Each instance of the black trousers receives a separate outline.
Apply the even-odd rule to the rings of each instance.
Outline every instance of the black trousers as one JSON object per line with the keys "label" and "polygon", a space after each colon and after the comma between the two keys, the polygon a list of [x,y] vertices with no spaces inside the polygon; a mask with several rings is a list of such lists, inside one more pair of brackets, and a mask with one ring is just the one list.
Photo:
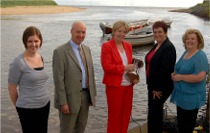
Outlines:
{"label": "black trousers", "polygon": [[171,92],[170,91],[166,92],[162,92],[162,97],[159,99],[156,97],[154,100],[153,97],[152,89],[148,87],[148,133],[162,133],[163,119],[163,106],[165,102],[169,96]]}
{"label": "black trousers", "polygon": [[16,107],[16,109],[18,113],[20,121],[22,128],[23,133],[47,133],[48,127],[48,122],[50,106],[50,102],[48,102],[44,107],[40,108],[30,109],[26,108],[22,108]]}
{"label": "black trousers", "polygon": [[186,110],[182,108],[177,106],[177,117],[178,127],[179,133],[192,133],[194,128],[196,124],[197,115],[198,113],[198,109],[190,110]]}

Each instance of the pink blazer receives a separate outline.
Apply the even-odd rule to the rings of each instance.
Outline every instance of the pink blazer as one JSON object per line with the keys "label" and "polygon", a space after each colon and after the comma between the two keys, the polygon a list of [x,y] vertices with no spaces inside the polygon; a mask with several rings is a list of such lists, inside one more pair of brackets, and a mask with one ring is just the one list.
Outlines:
{"label": "pink blazer", "polygon": [[[116,45],[114,39],[112,39],[102,44],[101,55],[101,62],[104,73],[103,81],[102,82],[108,86],[113,86],[117,87],[120,86],[122,79],[122,77],[124,73],[124,69],[125,69],[121,58]],[[132,62],[132,47],[130,43],[125,41],[123,41],[123,45],[125,50],[128,61],[128,64],[131,64]]]}

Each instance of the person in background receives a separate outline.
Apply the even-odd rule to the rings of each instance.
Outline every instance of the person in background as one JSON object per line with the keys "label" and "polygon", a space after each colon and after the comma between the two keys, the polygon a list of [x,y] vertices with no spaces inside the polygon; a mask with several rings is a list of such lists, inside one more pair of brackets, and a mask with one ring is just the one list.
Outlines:
{"label": "person in background", "polygon": [[41,48],[43,40],[41,33],[39,29],[33,26],[28,26],[25,30],[22,37],[22,40],[25,47],[25,51],[19,55],[14,59],[10,65],[8,79],[8,88],[10,97],[12,102],[16,108],[20,121],[22,128],[23,133],[47,133],[48,127],[48,121],[50,106],[50,98],[49,91],[47,88],[46,83],[49,77],[46,70],[44,66],[44,62],[43,57],[39,54],[38,50]]}
{"label": "person in background", "polygon": [[146,71],[146,80],[148,92],[148,133],[162,133],[163,113],[163,106],[165,102],[171,93],[173,89],[173,82],[171,78],[171,74],[174,70],[174,66],[176,61],[176,51],[174,46],[171,42],[167,36],[167,32],[168,28],[165,22],[161,21],[158,21],[153,24],[152,28],[153,28],[154,39],[156,40],[156,43],[152,48],[146,55],[145,57]]}
{"label": "person in background", "polygon": [[75,21],[72,25],[71,30],[70,28],[71,37],[70,41],[56,48],[53,53],[53,65],[52,63],[53,71],[53,76],[55,88],[55,108],[57,108],[59,113],[60,123],[60,133],[84,133],[88,118],[89,108],[90,105],[95,105],[96,88],[95,81],[94,71],[92,57],[90,48],[82,43],[84,41],[86,34],[86,26],[83,22],[79,21]]}
{"label": "person in background", "polygon": [[133,85],[139,82],[139,80],[135,80],[134,83],[131,82],[127,79],[126,74],[129,70],[130,71],[134,70],[134,64],[132,64],[132,48],[131,44],[125,41],[125,37],[129,30],[129,27],[127,23],[123,21],[118,21],[114,23],[112,31],[112,39],[102,44],[101,53],[101,62],[104,73],[103,79],[102,83],[106,85],[106,93],[108,108],[108,114],[107,133],[127,133],[131,112],[132,107],[133,91]]}
{"label": "person in background", "polygon": [[176,104],[177,108],[177,113],[178,127],[179,133],[192,133],[194,128],[196,124],[196,120],[199,108],[204,105],[205,105],[206,99],[206,76],[208,73],[208,60],[206,55],[202,50],[204,47],[204,40],[202,35],[199,30],[195,29],[187,29],[182,38],[182,40],[184,44],[185,50],[183,54],[177,63],[176,63],[174,72],[171,75],[171,77],[174,82],[174,89],[171,96],[170,102]]}

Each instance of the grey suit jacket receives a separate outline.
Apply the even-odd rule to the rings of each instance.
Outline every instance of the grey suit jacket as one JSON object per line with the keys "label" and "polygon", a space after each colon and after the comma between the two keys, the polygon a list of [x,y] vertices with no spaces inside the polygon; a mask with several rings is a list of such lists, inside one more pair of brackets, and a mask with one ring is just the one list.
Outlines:
{"label": "grey suit jacket", "polygon": [[[53,55],[53,65],[52,63],[53,71],[53,76],[55,88],[54,105],[56,109],[60,108],[60,106],[64,104],[68,104],[70,107],[71,113],[78,113],[81,104],[82,86],[82,71],[73,50],[70,45],[70,41],[60,46],[54,50]],[[82,45],[87,62],[88,73],[89,79],[89,89],[91,101],[91,105],[95,106],[96,87],[95,83],[93,63],[91,53],[91,51],[89,47],[83,44]]]}

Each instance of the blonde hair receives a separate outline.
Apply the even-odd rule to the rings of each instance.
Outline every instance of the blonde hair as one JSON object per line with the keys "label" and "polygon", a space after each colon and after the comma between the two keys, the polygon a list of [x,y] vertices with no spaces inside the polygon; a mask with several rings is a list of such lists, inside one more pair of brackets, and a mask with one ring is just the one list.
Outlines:
{"label": "blonde hair", "polygon": [[204,40],[202,35],[200,31],[196,29],[187,29],[182,37],[182,40],[184,44],[185,50],[186,48],[186,43],[185,45],[188,35],[191,34],[195,34],[197,38],[198,42],[197,50],[198,49],[203,49],[204,47]]}
{"label": "blonde hair", "polygon": [[113,26],[112,31],[112,35],[113,37],[115,33],[119,28],[124,27],[126,29],[126,33],[128,33],[130,29],[129,28],[129,24],[128,26],[127,22],[120,20],[118,21],[116,21]]}

